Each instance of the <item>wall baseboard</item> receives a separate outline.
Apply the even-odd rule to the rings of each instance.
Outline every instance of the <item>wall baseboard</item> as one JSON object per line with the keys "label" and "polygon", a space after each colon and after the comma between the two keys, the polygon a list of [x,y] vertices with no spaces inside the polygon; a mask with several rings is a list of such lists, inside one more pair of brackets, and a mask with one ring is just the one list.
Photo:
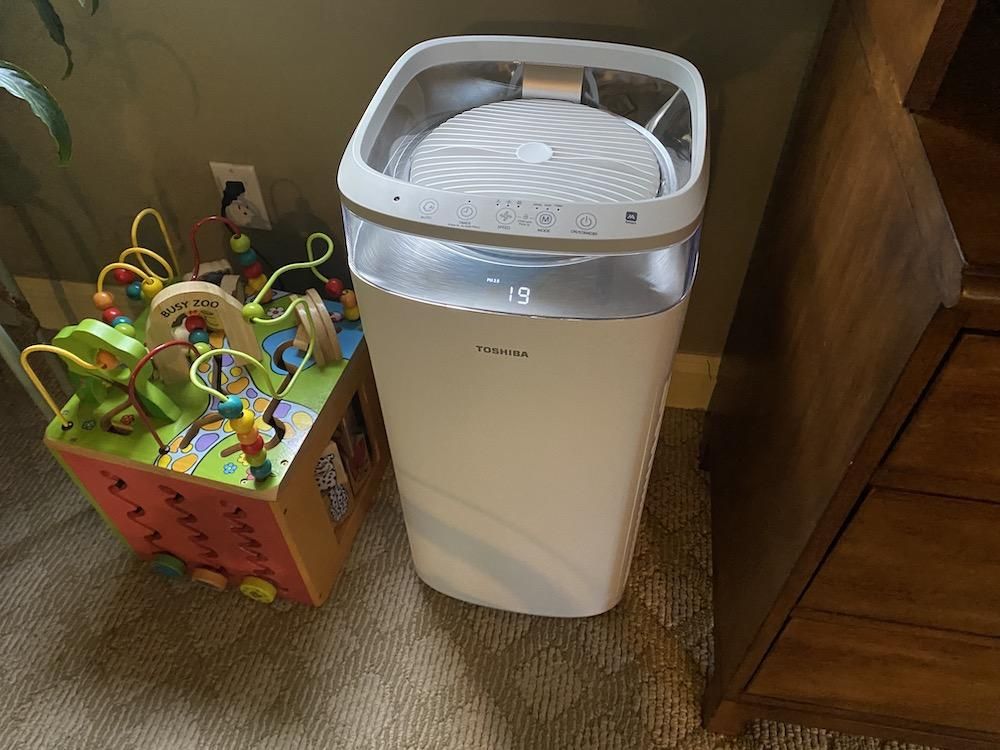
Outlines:
{"label": "wall baseboard", "polygon": [[720,357],[707,355],[680,352],[676,355],[673,365],[670,385],[667,398],[667,406],[675,408],[705,410],[708,406],[716,381]]}
{"label": "wall baseboard", "polygon": [[[18,276],[14,279],[44,328],[55,330],[74,323],[85,317],[97,317],[92,301],[94,290],[93,284],[78,282],[65,282],[36,277]],[[720,358],[713,356],[680,352],[676,355],[667,400],[667,407],[689,409],[706,409],[714,387]],[[115,295],[120,307],[129,302],[132,314],[138,314],[141,308],[119,293]],[[112,291],[120,291],[116,285]]]}

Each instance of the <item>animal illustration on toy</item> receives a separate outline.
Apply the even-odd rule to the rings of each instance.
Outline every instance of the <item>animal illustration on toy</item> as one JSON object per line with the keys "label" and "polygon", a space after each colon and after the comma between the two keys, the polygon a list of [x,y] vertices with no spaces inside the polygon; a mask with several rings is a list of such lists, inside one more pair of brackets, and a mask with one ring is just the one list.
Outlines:
{"label": "animal illustration on toy", "polygon": [[[186,576],[217,590],[236,584],[249,598],[271,603],[277,596],[319,606],[328,595],[335,579],[340,543],[327,499],[312,472],[330,443],[336,420],[324,410],[363,337],[356,300],[339,279],[325,277],[318,268],[333,256],[335,245],[327,235],[317,232],[306,239],[306,261],[285,265],[267,276],[248,236],[226,218],[212,215],[195,223],[189,236],[194,267],[185,279],[161,214],[149,207],[134,217],[130,246],[99,272],[93,301],[100,317],[66,327],[48,343],[23,349],[20,363],[56,417],[46,429],[46,443],[102,516],[141,558],[151,561],[156,571],[172,577]],[[196,234],[209,222],[226,225],[243,282],[236,295],[199,277],[201,259]],[[65,406],[59,407],[33,369],[29,358],[38,353],[56,354],[66,362],[75,391]],[[274,288],[286,271],[308,268],[321,282],[327,301],[313,288],[298,296]],[[156,219],[169,259],[137,244],[138,227],[146,216]],[[124,288],[126,301],[120,306],[106,284],[109,278]],[[319,242],[325,251],[317,258],[312,247]]]}

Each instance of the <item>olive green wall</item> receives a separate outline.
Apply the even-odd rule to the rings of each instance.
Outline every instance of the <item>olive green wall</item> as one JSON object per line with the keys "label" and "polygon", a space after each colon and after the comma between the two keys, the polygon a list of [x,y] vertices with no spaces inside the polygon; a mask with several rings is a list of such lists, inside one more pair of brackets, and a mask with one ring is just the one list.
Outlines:
{"label": "olive green wall", "polygon": [[[0,96],[0,256],[15,274],[88,281],[126,245],[131,216],[147,204],[161,208],[177,236],[185,236],[192,221],[219,208],[207,162],[213,160],[255,164],[276,229],[253,239],[271,259],[299,259],[302,234],[319,229],[341,230],[335,176],[340,155],[373,90],[401,51],[424,39],[452,34],[504,33],[574,37],[622,42],[673,51],[693,61],[704,73],[711,103],[712,181],[703,237],[702,260],[681,349],[712,354],[721,350],[797,93],[826,16],[830,0],[617,0],[508,0],[488,3],[465,0],[295,0],[103,0],[96,15],[89,18],[74,0],[52,0],[63,15],[77,70],[62,81],[63,52],[49,41],[28,2],[3,3],[0,9],[0,55],[30,69],[48,85],[67,111],[76,150],[69,168],[57,168],[48,135],[19,102]],[[211,254],[221,254],[221,232],[205,232]]]}

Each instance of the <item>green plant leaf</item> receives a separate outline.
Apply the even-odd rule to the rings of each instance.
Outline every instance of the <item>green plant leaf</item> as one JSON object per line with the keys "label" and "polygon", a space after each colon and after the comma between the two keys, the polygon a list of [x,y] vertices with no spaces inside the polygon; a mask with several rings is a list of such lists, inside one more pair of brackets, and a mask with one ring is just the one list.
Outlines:
{"label": "green plant leaf", "polygon": [[9,62],[0,60],[0,88],[5,89],[14,96],[26,101],[34,114],[47,126],[57,146],[60,164],[64,165],[69,162],[72,150],[72,138],[65,116],[59,105],[46,88],[26,71]]}
{"label": "green plant leaf", "polygon": [[74,66],[72,58],[72,52],[66,41],[65,32],[61,19],[49,0],[32,0],[37,12],[52,40],[63,49],[66,55],[67,63],[63,78],[67,78],[71,73]]}

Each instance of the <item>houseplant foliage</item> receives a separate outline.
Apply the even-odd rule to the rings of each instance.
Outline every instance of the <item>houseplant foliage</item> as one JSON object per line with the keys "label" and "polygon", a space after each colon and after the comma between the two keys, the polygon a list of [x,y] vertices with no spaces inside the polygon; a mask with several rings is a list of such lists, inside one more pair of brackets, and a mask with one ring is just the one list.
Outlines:
{"label": "houseplant foliage", "polygon": [[[0,59],[0,86],[14,96],[25,101],[37,118],[46,125],[56,144],[59,163],[63,165],[68,164],[72,151],[72,137],[64,114],[58,103],[45,86],[27,71],[11,62]],[[30,0],[53,42],[62,48],[66,57],[66,66],[63,78],[69,77],[73,69],[72,51],[67,42],[62,20],[50,0]],[[91,16],[96,12],[100,0],[90,0]],[[86,7],[89,0],[79,0],[81,6]]]}

